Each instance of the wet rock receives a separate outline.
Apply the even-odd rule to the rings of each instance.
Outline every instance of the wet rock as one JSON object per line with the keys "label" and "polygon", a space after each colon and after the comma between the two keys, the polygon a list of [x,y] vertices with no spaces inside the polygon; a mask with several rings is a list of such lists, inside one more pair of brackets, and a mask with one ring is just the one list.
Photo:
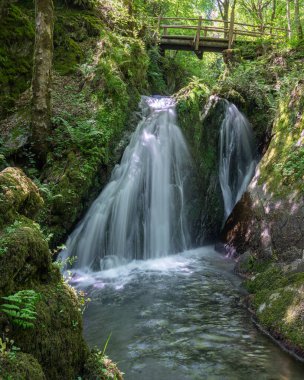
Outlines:
{"label": "wet rock", "polygon": [[218,236],[223,222],[224,214],[224,208],[218,175],[219,155],[219,135],[220,127],[225,115],[225,100],[215,96],[212,96],[202,104],[194,103],[191,108],[187,103],[187,108],[183,107],[183,101],[178,104],[177,109],[181,127],[192,149],[192,153],[196,166],[196,176],[197,180],[196,187],[193,188],[192,193],[198,196],[197,200],[193,200],[193,208],[191,212],[191,219],[196,221],[193,230],[198,244],[209,242],[214,242]]}
{"label": "wet rock", "polygon": [[222,254],[226,254],[227,252],[226,248],[224,244],[220,242],[217,242],[214,247],[215,251],[216,251]]}
{"label": "wet rock", "polygon": [[236,263],[235,267],[235,271],[236,273],[244,275],[250,272],[251,268],[252,258],[252,254],[250,251],[246,251],[245,253],[240,256],[239,257]]}
{"label": "wet rock", "polygon": [[295,260],[289,264],[285,265],[282,266],[282,270],[286,273],[294,274],[299,273],[304,273],[304,259],[298,259],[296,260]]}

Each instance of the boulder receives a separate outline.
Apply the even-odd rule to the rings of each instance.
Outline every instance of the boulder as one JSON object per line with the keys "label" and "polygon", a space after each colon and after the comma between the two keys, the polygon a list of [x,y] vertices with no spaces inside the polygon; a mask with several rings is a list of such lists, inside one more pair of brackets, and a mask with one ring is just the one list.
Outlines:
{"label": "boulder", "polygon": [[43,204],[43,200],[36,185],[25,175],[21,169],[14,167],[9,167],[0,172],[0,212],[1,218],[0,223],[0,227],[16,219],[17,215],[20,214],[32,218],[34,218],[37,212]]}

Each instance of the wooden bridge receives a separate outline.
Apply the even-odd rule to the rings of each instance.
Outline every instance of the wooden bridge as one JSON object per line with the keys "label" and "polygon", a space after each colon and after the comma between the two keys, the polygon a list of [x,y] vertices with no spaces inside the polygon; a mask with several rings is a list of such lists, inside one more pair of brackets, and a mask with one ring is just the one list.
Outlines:
{"label": "wooden bridge", "polygon": [[288,29],[274,27],[270,25],[256,25],[240,23],[234,21],[233,14],[230,21],[209,19],[205,19],[201,17],[195,18],[169,17],[158,17],[158,23],[159,43],[161,51],[170,50],[175,50],[194,51],[198,58],[202,59],[204,52],[209,52],[222,53],[224,50],[232,48],[240,42],[252,41],[262,39],[270,39],[275,41],[279,41],[288,38]]}

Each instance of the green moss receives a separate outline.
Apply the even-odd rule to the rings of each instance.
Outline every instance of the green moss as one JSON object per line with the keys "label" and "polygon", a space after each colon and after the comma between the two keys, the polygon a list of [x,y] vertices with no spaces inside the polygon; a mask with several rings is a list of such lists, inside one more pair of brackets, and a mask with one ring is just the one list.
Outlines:
{"label": "green moss", "polygon": [[23,91],[29,86],[31,75],[32,60],[34,40],[34,35],[33,14],[27,10],[27,11],[16,5],[11,5],[8,10],[6,16],[1,19],[0,30],[0,105],[0,113],[5,112],[7,108],[12,106],[15,100],[19,95]]}
{"label": "green moss", "polygon": [[283,195],[290,194],[292,189],[300,194],[304,193],[304,153],[303,138],[302,134],[304,129],[304,120],[303,116],[304,106],[304,86],[300,82],[293,90],[291,96],[286,99],[281,101],[276,120],[274,124],[273,131],[274,137],[265,156],[262,161],[261,170],[261,175],[259,179],[259,183],[265,183],[269,191],[273,193],[275,197],[279,197]]}
{"label": "green moss", "polygon": [[84,59],[86,55],[87,46],[82,43],[88,40],[92,37],[98,37],[103,26],[101,20],[96,15],[85,12],[80,12],[76,10],[61,10],[57,15],[54,28],[54,68],[62,75],[74,73],[77,67]]}
{"label": "green moss", "polygon": [[42,205],[43,201],[34,183],[28,178],[24,174],[21,169],[9,167],[0,172],[0,212],[2,216],[0,227],[7,223],[11,222],[20,214],[27,216],[34,217],[37,212]]}
{"label": "green moss", "polygon": [[22,380],[26,379],[37,380],[45,380],[46,378],[40,365],[36,359],[31,355],[23,353],[16,353],[12,355],[0,355],[0,375],[1,379],[6,380]]}
{"label": "green moss", "polygon": [[82,366],[86,359],[88,352],[82,336],[82,322],[79,301],[74,289],[62,282],[57,282],[58,274],[54,274],[55,281],[51,281],[45,284],[38,284],[33,287],[34,290],[40,293],[42,297],[36,306],[37,316],[35,323],[34,331],[26,330],[18,327],[14,327],[10,334],[22,351],[30,353],[36,358],[41,365],[48,379],[61,380],[63,372],[66,380],[75,380],[77,374],[82,371]]}
{"label": "green moss", "polygon": [[246,281],[246,287],[252,293],[251,304],[255,311],[259,321],[263,326],[277,335],[286,343],[296,347],[302,351],[304,348],[304,330],[302,318],[302,306],[304,299],[303,295],[304,277],[304,273],[291,273],[285,272],[278,266],[274,264],[267,266],[265,270],[256,274],[251,280]]}
{"label": "green moss", "polygon": [[41,281],[46,280],[50,265],[50,258],[48,246],[37,224],[26,218],[16,221],[11,225],[5,228],[0,235],[0,242],[2,249],[2,253],[0,256],[0,265],[3,270],[0,280],[0,293],[11,293],[17,284],[27,284],[33,281]]}

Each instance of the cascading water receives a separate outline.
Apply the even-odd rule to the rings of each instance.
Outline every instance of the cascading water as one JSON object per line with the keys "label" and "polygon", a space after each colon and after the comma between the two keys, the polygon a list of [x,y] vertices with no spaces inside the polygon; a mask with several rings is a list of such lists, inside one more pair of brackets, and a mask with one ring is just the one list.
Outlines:
{"label": "cascading water", "polygon": [[227,102],[225,117],[221,125],[220,134],[220,151],[219,174],[219,179],[224,201],[225,215],[225,221],[230,214],[233,208],[246,190],[254,174],[255,168],[257,164],[257,152],[253,132],[250,123],[246,118],[237,108],[234,104]]}
{"label": "cascading water", "polygon": [[84,218],[68,239],[66,249],[62,257],[73,256],[77,257],[75,268],[99,270],[114,266],[127,260],[156,258],[183,251],[189,247],[189,235],[186,214],[186,182],[191,176],[191,159],[186,143],[180,130],[176,124],[176,115],[174,102],[171,98],[151,97],[142,97],[140,105],[142,112],[142,119],[133,135],[129,144],[124,153],[120,164],[114,168],[110,181],[95,201]]}

